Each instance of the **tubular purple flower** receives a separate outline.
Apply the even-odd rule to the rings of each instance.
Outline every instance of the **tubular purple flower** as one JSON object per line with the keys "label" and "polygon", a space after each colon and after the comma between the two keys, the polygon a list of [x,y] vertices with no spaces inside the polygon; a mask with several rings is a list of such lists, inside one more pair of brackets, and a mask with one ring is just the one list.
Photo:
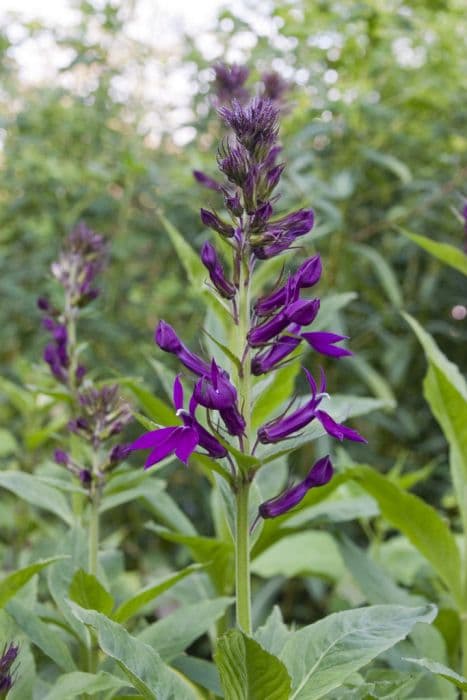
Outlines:
{"label": "tubular purple flower", "polygon": [[203,172],[198,170],[194,170],[193,175],[197,182],[208,189],[219,192],[223,191],[221,185],[212,178]]}
{"label": "tubular purple flower", "polygon": [[225,409],[221,409],[219,412],[226,426],[228,431],[231,435],[238,436],[243,435],[245,430],[246,424],[244,417],[242,416],[237,407],[235,403],[234,405],[230,407]]}
{"label": "tubular purple flower", "polygon": [[8,692],[12,687],[14,685],[15,679],[14,675],[15,671],[12,671],[12,667],[17,658],[19,650],[19,645],[11,643],[7,646],[5,643],[0,661],[0,697],[5,698]]}
{"label": "tubular purple flower", "polygon": [[304,261],[294,275],[299,288],[301,289],[313,287],[320,280],[322,272],[322,265],[320,255],[318,254]]}
{"label": "tubular purple flower", "polygon": [[367,440],[356,431],[336,422],[327,412],[320,410],[316,411],[316,416],[327,433],[341,441],[345,439],[357,442],[367,443]]}
{"label": "tubular purple flower", "polygon": [[234,234],[234,229],[231,225],[227,224],[220,219],[217,215],[201,207],[200,216],[203,224],[208,227],[212,229],[224,237],[232,237]]}
{"label": "tubular purple flower", "polygon": [[248,342],[251,347],[259,347],[265,344],[280,333],[291,323],[295,323],[300,325],[307,325],[315,319],[319,311],[320,303],[320,299],[306,300],[299,299],[290,303],[281,311],[269,320],[251,329],[248,334]]}
{"label": "tubular purple flower", "polygon": [[209,375],[202,376],[195,386],[193,396],[197,403],[207,408],[219,410],[232,408],[237,400],[237,393],[236,389],[230,381],[227,374],[218,367],[213,358]]}
{"label": "tubular purple flower", "polygon": [[70,460],[68,453],[61,449],[56,449],[54,452],[54,459],[56,463],[57,464],[61,466],[66,466],[69,464]]}
{"label": "tubular purple flower", "polygon": [[[266,373],[272,370],[298,347],[302,338],[284,335],[277,339],[271,347],[265,352],[259,354],[251,361],[251,371],[256,376]],[[300,326],[296,324],[288,328],[289,332],[299,332]]]}
{"label": "tubular purple flower", "polygon": [[203,245],[201,251],[201,259],[209,273],[211,281],[221,296],[228,299],[232,299],[236,293],[236,289],[234,285],[226,279],[222,264],[213,245],[207,241]]}
{"label": "tubular purple flower", "polygon": [[176,334],[173,328],[166,321],[161,320],[156,327],[155,336],[155,342],[161,349],[172,354],[176,355],[180,362],[191,371],[198,376],[202,376],[210,373],[211,369],[208,363],[187,348],[181,341]]}
{"label": "tubular purple flower", "polygon": [[249,174],[251,165],[249,161],[248,154],[244,147],[240,144],[235,145],[226,140],[219,148],[218,153],[218,165],[221,172],[233,183],[242,188]]}
{"label": "tubular purple flower", "polygon": [[243,213],[243,207],[238,193],[234,193],[233,195],[229,194],[225,196],[224,200],[226,206],[235,217],[241,217]]}
{"label": "tubular purple flower", "polygon": [[348,339],[348,336],[344,336],[329,332],[304,332],[300,336],[306,340],[313,349],[321,354],[331,357],[338,358],[346,356],[351,356],[353,353],[348,349],[340,347],[336,347],[336,343],[340,342],[343,340]]}
{"label": "tubular purple flower", "polygon": [[268,171],[266,175],[266,185],[268,193],[271,193],[278,184],[285,168],[285,164],[279,164]]}
{"label": "tubular purple flower", "polygon": [[118,444],[114,446],[109,455],[109,460],[111,464],[117,464],[127,458],[131,452],[131,444]]}
{"label": "tubular purple flower", "polygon": [[300,503],[308,491],[312,488],[322,486],[326,484],[331,480],[333,473],[333,467],[329,456],[326,456],[315,463],[304,480],[286,490],[278,496],[262,503],[259,507],[259,515],[263,518],[272,518],[280,516],[286,513]]}

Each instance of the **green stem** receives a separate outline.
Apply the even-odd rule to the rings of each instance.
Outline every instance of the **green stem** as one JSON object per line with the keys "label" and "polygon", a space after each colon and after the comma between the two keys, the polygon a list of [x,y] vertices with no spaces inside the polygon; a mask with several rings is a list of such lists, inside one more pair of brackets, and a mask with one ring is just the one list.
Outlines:
{"label": "green stem", "polygon": [[[251,602],[250,579],[250,548],[249,525],[249,499],[250,481],[248,475],[240,472],[236,485],[236,526],[235,549],[236,579],[236,614],[237,624],[246,634],[251,634]],[[244,350],[247,346],[247,334],[250,327],[250,277],[247,253],[241,263],[239,287],[238,346],[238,354],[242,362],[242,367],[239,373],[239,390],[242,412],[246,423],[245,432],[242,448],[246,454],[250,454],[251,436],[252,429],[251,422],[251,378],[249,353]]]}
{"label": "green stem", "polygon": [[[100,485],[94,483],[91,492],[89,526],[88,553],[88,572],[97,578],[98,566],[99,538],[100,527],[99,518],[100,494]],[[91,631],[90,640],[90,645],[88,651],[88,671],[91,673],[96,673],[98,664],[98,648],[97,639],[95,633]]]}
{"label": "green stem", "polygon": [[239,485],[236,497],[236,610],[237,625],[247,634],[251,634],[251,603],[250,580],[249,524],[249,511],[248,504],[250,483],[244,482]]}
{"label": "green stem", "polygon": [[[460,612],[461,626],[461,643],[462,647],[461,651],[462,655],[462,670],[464,677],[467,677],[467,483],[464,487],[463,500],[464,502],[461,509],[463,524],[463,546],[464,550],[463,554],[462,581],[463,588],[462,593],[463,604]],[[463,700],[467,700],[467,691],[464,691],[462,696]]]}

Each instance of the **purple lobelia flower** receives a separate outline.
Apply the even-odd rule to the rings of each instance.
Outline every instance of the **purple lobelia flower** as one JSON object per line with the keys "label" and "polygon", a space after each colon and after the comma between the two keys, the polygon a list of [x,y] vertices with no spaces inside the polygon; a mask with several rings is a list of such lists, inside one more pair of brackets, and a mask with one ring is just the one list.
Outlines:
{"label": "purple lobelia flower", "polygon": [[269,500],[262,503],[259,507],[258,515],[265,519],[277,517],[286,513],[296,506],[305,496],[310,489],[325,485],[331,480],[333,473],[333,468],[329,455],[318,460],[313,466],[303,481],[287,489],[281,494]]}
{"label": "purple lobelia flower", "polygon": [[12,667],[17,658],[20,646],[10,642],[9,646],[5,645],[0,659],[0,698],[6,698],[8,692],[14,684],[15,680],[14,676],[15,672]]}
{"label": "purple lobelia flower", "polygon": [[232,408],[235,404],[237,400],[237,392],[235,388],[224,371],[220,370],[213,358],[211,363],[211,367],[209,375],[205,375],[199,379],[195,386],[193,396],[197,403],[209,409],[219,410]]}
{"label": "purple lobelia flower", "polygon": [[228,299],[232,299],[236,293],[236,288],[232,283],[226,279],[223,267],[219,257],[213,245],[206,241],[203,245],[201,251],[201,259],[209,273],[211,281],[221,296]]}
{"label": "purple lobelia flower", "polygon": [[155,342],[162,350],[175,355],[184,366],[198,376],[208,375],[211,369],[208,363],[187,348],[178,337],[171,325],[161,319],[156,328],[155,335]]}
{"label": "purple lobelia flower", "polygon": [[337,358],[347,356],[351,356],[353,353],[348,349],[336,346],[337,343],[349,338],[348,337],[329,332],[304,332],[300,336],[307,341],[312,348],[321,354],[331,357]]}
{"label": "purple lobelia flower", "polygon": [[275,419],[264,425],[258,431],[258,441],[265,444],[279,442],[295,434],[314,420],[317,419],[328,434],[340,440],[346,439],[358,442],[367,442],[358,432],[338,423],[325,411],[318,409],[323,398],[327,397],[324,373],[321,374],[321,384],[319,390],[313,377],[309,371],[305,371],[312,393],[311,398],[301,407],[288,415]]}
{"label": "purple lobelia flower", "polygon": [[150,449],[151,451],[145,463],[146,469],[159,462],[170,454],[174,454],[183,462],[187,464],[189,458],[198,446],[203,447],[211,457],[218,458],[226,456],[227,450],[202,426],[195,419],[196,401],[191,401],[189,412],[185,411],[183,407],[183,388],[179,377],[177,376],[174,383],[173,394],[173,402],[178,415],[182,418],[184,425],[163,428],[143,434],[130,446],[131,450],[143,450]]}
{"label": "purple lobelia flower", "polygon": [[[291,277],[295,287],[298,290],[310,288],[314,286],[320,279],[322,272],[322,268],[320,256],[316,255],[306,260]],[[286,303],[287,299],[288,285],[284,285],[258,300],[254,306],[255,313],[259,316],[266,316],[274,312]]]}

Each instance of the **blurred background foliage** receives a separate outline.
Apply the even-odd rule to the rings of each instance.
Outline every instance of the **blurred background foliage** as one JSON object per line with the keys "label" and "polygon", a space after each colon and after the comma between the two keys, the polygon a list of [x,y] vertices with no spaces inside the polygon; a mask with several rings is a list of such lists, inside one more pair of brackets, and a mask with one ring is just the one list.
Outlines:
{"label": "blurred background foliage", "polygon": [[[421,394],[425,362],[416,340],[399,313],[405,308],[432,333],[447,356],[460,365],[467,335],[464,322],[453,319],[452,307],[466,303],[461,275],[432,258],[401,234],[398,226],[463,248],[464,228],[459,212],[467,192],[466,19],[463,0],[373,0],[345,3],[328,0],[271,0],[258,6],[249,1],[221,10],[215,23],[205,31],[183,35],[174,51],[134,37],[126,31],[139,2],[90,2],[73,3],[75,22],[65,28],[11,17],[0,29],[1,122],[0,187],[1,392],[0,419],[14,428],[2,450],[28,469],[50,457],[56,429],[46,405],[38,419],[26,411],[21,387],[44,385],[46,373],[40,364],[45,339],[35,305],[36,296],[49,290],[48,271],[67,232],[79,219],[111,238],[112,261],[104,277],[104,292],[81,328],[81,338],[89,340],[88,361],[100,376],[119,374],[145,378],[147,388],[162,397],[162,386],[147,357],[162,359],[152,344],[153,328],[161,316],[183,331],[186,342],[198,343],[203,310],[199,299],[188,292],[183,270],[158,215],[161,211],[198,250],[206,234],[199,219],[198,208],[213,203],[215,195],[193,183],[194,167],[215,175],[216,146],[222,134],[210,96],[213,60],[243,62],[251,67],[250,86],[257,85],[264,71],[277,70],[290,85],[281,133],[287,165],[280,207],[312,205],[317,213],[317,227],[305,245],[305,254],[322,253],[325,271],[321,289],[329,293],[356,292],[356,299],[337,315],[337,328],[349,334],[356,357],[329,366],[330,390],[385,398],[388,408],[361,419],[360,430],[369,437],[369,447],[352,454],[383,471],[397,464],[409,471],[432,465],[432,479],[419,487],[425,497],[439,505],[448,485],[446,446]],[[59,51],[64,61],[48,80],[30,82],[23,75],[16,53],[22,45],[39,52],[45,35],[50,51]],[[177,468],[170,477],[180,493],[186,486],[185,511],[200,518],[205,494],[192,476]],[[306,452],[298,459],[304,468],[311,458]]]}

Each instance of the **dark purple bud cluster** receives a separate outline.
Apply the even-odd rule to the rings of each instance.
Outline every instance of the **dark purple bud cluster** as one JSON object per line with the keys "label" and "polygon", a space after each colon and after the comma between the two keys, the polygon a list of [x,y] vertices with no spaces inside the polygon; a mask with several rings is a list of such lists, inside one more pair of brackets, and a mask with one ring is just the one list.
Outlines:
{"label": "dark purple bud cluster", "polygon": [[72,306],[83,307],[98,296],[99,290],[94,285],[95,278],[103,269],[107,260],[107,244],[103,237],[94,232],[81,222],[73,230],[66,240],[64,248],[57,262],[52,264],[52,272],[54,276],[61,284],[69,297]]}
{"label": "dark purple bud cluster", "polygon": [[249,75],[249,70],[246,66],[234,64],[230,66],[224,63],[219,63],[213,66],[215,75],[214,84],[214,88],[216,101],[218,105],[229,103],[233,98],[243,102],[249,99],[250,94],[245,85]]}
{"label": "dark purple bud cluster", "polygon": [[263,89],[263,97],[267,98],[273,101],[279,102],[283,101],[286,95],[289,91],[291,87],[290,83],[283,78],[277,71],[269,71],[262,74]]}
{"label": "dark purple bud cluster", "polygon": [[15,645],[14,643],[10,643],[8,646],[4,646],[2,654],[0,658],[0,698],[6,698],[9,690],[11,689],[15,681],[15,676],[16,668],[14,671],[12,667],[17,658],[19,650],[19,645]]}
{"label": "dark purple bud cluster", "polygon": [[118,385],[111,385],[98,389],[94,387],[87,389],[78,395],[78,399],[82,412],[80,416],[69,423],[69,429],[85,438],[96,448],[103,444],[110,438],[119,434],[130,421],[132,416],[130,405],[120,396]]}

